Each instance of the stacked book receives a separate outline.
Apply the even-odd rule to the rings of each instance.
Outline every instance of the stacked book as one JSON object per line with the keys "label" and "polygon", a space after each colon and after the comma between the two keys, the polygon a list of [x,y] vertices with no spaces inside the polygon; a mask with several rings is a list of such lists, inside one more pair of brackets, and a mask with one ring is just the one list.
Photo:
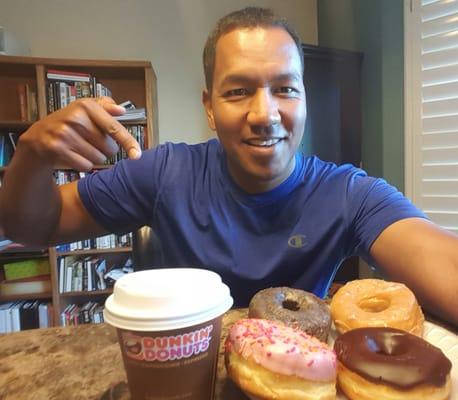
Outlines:
{"label": "stacked book", "polygon": [[[144,126],[140,125],[134,125],[132,126],[127,126],[126,129],[134,138],[139,144],[141,149],[145,150],[146,146],[145,137]],[[107,159],[106,164],[114,164],[119,161],[128,157],[126,151],[120,146],[117,153]]]}
{"label": "stacked book", "polygon": [[117,279],[125,274],[133,271],[132,264],[130,257],[122,266],[108,263],[106,259],[95,256],[80,257],[74,256],[65,256],[59,258],[58,262],[59,268],[59,293],[81,292],[83,291],[87,292],[107,289],[112,287]]}
{"label": "stacked book", "polygon": [[48,258],[44,259],[34,259],[11,262],[3,265],[3,279],[0,280],[0,296],[11,296],[27,294],[34,294],[51,293],[50,267]]}
{"label": "stacked book", "polygon": [[53,325],[52,318],[52,304],[47,302],[38,301],[38,300],[27,301],[8,302],[0,305],[0,334],[7,333],[16,332],[24,330],[49,327]]}
{"label": "stacked book", "polygon": [[53,178],[54,176],[55,183],[59,185],[69,183],[80,179],[86,176],[85,172],[72,171],[66,170],[55,170],[53,173]]}
{"label": "stacked book", "polygon": [[111,234],[102,236],[95,238],[87,239],[80,241],[59,245],[55,248],[59,252],[64,252],[82,250],[92,250],[109,249],[113,249],[123,247],[130,247],[132,243],[132,233],[129,233],[121,235]]}
{"label": "stacked book", "polygon": [[104,275],[106,271],[106,260],[94,256],[84,257],[67,256],[59,258],[58,264],[59,266],[59,293],[102,290],[106,289],[106,282],[104,278]]}
{"label": "stacked book", "polygon": [[95,77],[88,73],[82,72],[68,71],[48,69],[46,76],[48,81],[47,86],[47,102],[48,114],[68,105],[73,101],[79,98],[91,97],[112,96],[111,91],[101,83],[97,81]]}
{"label": "stacked book", "polygon": [[145,120],[146,116],[146,113],[145,108],[135,108],[131,109],[127,109],[125,113],[125,114],[119,116],[114,117],[119,121],[125,122],[126,121],[140,121]]}
{"label": "stacked book", "polygon": [[119,105],[124,107],[126,111],[123,115],[115,117],[117,120],[122,121],[141,121],[146,119],[146,113],[145,108],[137,108],[135,104],[132,101],[128,100]]}
{"label": "stacked book", "polygon": [[96,302],[88,302],[80,306],[75,304],[69,304],[60,315],[60,321],[62,326],[76,326],[82,324],[94,323],[96,324],[104,322],[103,317],[103,305]]}

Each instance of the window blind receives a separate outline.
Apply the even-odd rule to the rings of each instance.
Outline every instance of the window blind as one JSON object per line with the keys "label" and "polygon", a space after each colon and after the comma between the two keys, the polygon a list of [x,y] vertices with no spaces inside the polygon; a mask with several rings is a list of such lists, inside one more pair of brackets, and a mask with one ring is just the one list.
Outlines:
{"label": "window blind", "polygon": [[406,10],[409,14],[406,20],[406,50],[411,53],[406,57],[406,73],[411,75],[407,77],[406,94],[406,116],[409,120],[406,126],[406,193],[434,222],[458,234],[458,0],[411,0]]}

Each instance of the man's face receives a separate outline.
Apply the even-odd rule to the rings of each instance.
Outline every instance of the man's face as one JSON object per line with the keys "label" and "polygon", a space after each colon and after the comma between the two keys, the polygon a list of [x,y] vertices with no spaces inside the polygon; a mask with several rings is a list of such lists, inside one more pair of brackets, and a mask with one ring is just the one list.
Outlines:
{"label": "man's face", "polygon": [[293,40],[285,30],[276,27],[235,30],[221,37],[217,43],[212,93],[203,93],[203,99],[210,128],[216,130],[219,139],[226,152],[229,171],[236,183],[249,193],[260,193],[274,188],[284,181],[293,171],[295,164],[294,155],[301,141],[304,130],[306,115],[305,92],[302,79],[302,68],[299,53]]}

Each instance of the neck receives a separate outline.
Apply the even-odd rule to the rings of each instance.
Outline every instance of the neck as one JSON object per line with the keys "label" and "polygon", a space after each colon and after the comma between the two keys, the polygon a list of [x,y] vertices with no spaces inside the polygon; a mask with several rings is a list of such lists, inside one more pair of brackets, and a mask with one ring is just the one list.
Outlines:
{"label": "neck", "polygon": [[270,177],[247,175],[246,171],[240,171],[238,166],[234,166],[227,160],[226,160],[229,173],[234,182],[244,191],[250,195],[261,194],[274,189],[283,183],[293,172],[296,164],[296,157],[294,156],[285,170],[283,174],[274,177]]}

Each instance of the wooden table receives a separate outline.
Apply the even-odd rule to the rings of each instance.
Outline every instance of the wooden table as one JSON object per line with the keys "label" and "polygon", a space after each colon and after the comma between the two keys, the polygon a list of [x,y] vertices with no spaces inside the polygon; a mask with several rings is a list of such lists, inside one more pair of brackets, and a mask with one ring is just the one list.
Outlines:
{"label": "wooden table", "polygon": [[[126,378],[115,329],[107,324],[95,325],[91,324],[74,327],[39,329],[31,330],[0,336],[0,400],[131,400],[126,383]],[[226,377],[223,355],[223,344],[230,326],[236,321],[246,316],[247,309],[231,310],[224,315],[222,337],[218,365],[216,391],[214,400],[247,400],[246,396]],[[453,332],[457,332],[457,328],[447,327]]]}
{"label": "wooden table", "polygon": [[[73,327],[39,329],[31,330],[0,336],[0,400],[93,400],[129,400],[130,396],[125,383],[126,378],[115,329],[107,324],[96,325],[92,324]],[[229,327],[237,320],[246,316],[247,310],[231,310],[223,316],[223,328],[218,367],[215,400],[242,400],[247,399],[226,377],[223,356],[223,343]]]}

